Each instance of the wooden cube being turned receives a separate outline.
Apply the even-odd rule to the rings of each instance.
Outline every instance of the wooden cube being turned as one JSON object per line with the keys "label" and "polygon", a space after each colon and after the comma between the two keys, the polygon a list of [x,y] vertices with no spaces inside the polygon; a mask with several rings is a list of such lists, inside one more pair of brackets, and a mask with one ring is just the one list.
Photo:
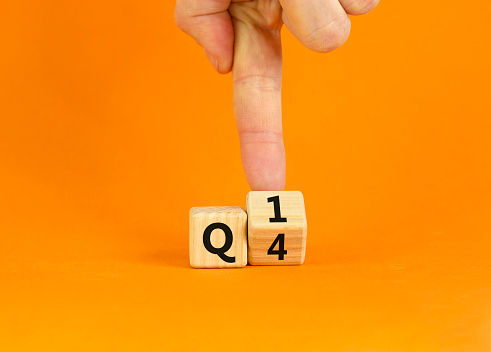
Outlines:
{"label": "wooden cube being turned", "polygon": [[193,268],[223,268],[244,267],[247,263],[247,213],[240,207],[195,207],[190,210],[190,263]]}
{"label": "wooden cube being turned", "polygon": [[299,265],[303,263],[305,258],[307,233],[307,223],[303,196],[301,192],[295,191],[283,191],[279,192],[267,191],[253,191],[248,193],[246,204],[248,219],[248,260],[250,265]]}

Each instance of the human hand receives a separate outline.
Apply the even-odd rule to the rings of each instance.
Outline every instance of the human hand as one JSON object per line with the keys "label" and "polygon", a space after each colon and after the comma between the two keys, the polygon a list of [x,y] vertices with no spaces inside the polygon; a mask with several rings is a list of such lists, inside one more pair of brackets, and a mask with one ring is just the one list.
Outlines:
{"label": "human hand", "polygon": [[309,49],[319,52],[329,52],[339,47],[347,40],[350,30],[350,22],[348,14],[355,15],[367,13],[376,6],[379,0],[177,0],[175,15],[176,23],[180,29],[192,36],[205,50],[206,55],[217,71],[224,74],[233,71],[234,111],[239,134],[243,167],[249,184],[253,190],[283,190],[285,183],[285,154],[282,134],[281,83],[282,60],[280,30],[283,24]]}

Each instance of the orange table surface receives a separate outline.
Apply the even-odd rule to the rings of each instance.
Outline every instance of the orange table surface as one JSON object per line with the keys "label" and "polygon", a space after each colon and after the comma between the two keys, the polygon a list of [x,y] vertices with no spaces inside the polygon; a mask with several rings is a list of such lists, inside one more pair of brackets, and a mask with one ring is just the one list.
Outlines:
{"label": "orange table surface", "polygon": [[[488,245],[483,242],[454,240],[464,232],[439,234],[438,238],[423,245],[395,244],[390,247],[370,244],[370,234],[356,236],[353,244],[319,243],[321,230],[313,226],[305,265],[289,267],[247,267],[243,269],[190,269],[185,243],[171,245],[157,235],[145,233],[138,240],[120,239],[112,230],[99,228],[71,230],[72,224],[56,231],[64,235],[50,241],[25,239],[15,248],[3,244],[0,276],[2,309],[0,314],[2,351],[103,350],[215,350],[220,347],[243,351],[253,350],[354,351],[489,351],[491,304],[491,263]],[[80,239],[89,233],[100,238],[112,234],[112,241],[102,240],[88,244]],[[172,235],[186,237],[186,231],[176,229]]]}
{"label": "orange table surface", "polygon": [[352,18],[352,36],[342,48],[325,56],[307,51],[287,30],[283,31],[284,61],[283,103],[285,144],[287,155],[287,190],[300,190],[304,193],[308,225],[306,264],[292,267],[248,267],[231,270],[193,270],[188,261],[188,210],[194,206],[244,206],[248,188],[240,164],[239,145],[232,110],[231,76],[216,75],[200,47],[174,26],[173,1],[3,1],[0,12],[0,351],[154,351],[158,350],[303,351],[406,351],[483,352],[491,350],[491,109],[489,103],[491,72],[491,2],[480,0],[471,3],[382,1],[370,15]]}

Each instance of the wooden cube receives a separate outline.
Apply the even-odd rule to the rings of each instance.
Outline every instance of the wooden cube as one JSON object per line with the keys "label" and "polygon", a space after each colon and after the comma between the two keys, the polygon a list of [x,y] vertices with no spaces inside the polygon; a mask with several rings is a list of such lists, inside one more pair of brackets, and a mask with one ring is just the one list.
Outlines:
{"label": "wooden cube", "polygon": [[305,258],[307,233],[307,223],[303,196],[301,192],[295,191],[283,191],[279,192],[265,191],[253,191],[248,193],[246,204],[248,219],[248,260],[250,265],[299,265],[303,263]]}
{"label": "wooden cube", "polygon": [[247,213],[240,207],[195,207],[190,210],[190,263],[193,268],[225,268],[244,267],[247,263]]}

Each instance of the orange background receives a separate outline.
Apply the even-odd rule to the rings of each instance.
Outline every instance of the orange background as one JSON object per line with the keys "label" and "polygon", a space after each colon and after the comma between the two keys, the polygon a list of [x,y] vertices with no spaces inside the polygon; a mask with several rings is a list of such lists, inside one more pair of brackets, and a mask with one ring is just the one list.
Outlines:
{"label": "orange background", "polygon": [[248,188],[240,164],[238,137],[232,112],[231,76],[216,75],[199,46],[174,26],[172,1],[2,1],[0,13],[0,350],[5,351],[182,350],[287,351],[489,351],[491,324],[491,123],[490,119],[491,5],[490,1],[383,1],[370,15],[352,18],[352,35],[345,46],[325,56],[307,51],[284,29],[284,128],[287,153],[287,189],[304,192],[309,227],[306,263],[299,267],[249,267],[232,270],[192,270],[188,263],[188,210],[195,205],[244,205]]}

